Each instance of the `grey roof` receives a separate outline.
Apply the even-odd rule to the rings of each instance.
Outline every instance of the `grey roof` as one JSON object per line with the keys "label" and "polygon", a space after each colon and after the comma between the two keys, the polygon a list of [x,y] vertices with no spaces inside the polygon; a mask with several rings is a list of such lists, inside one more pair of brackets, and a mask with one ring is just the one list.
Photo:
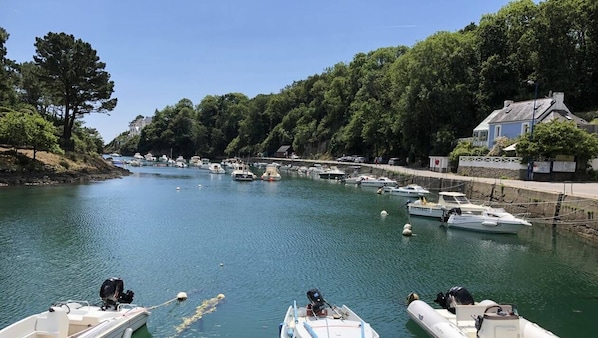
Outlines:
{"label": "grey roof", "polygon": [[495,110],[482,121],[474,130],[474,131],[481,130],[488,130],[489,128],[488,122],[492,120],[501,110]]}
{"label": "grey roof", "polygon": [[552,120],[557,119],[561,121],[572,121],[576,123],[576,125],[585,125],[589,124],[587,121],[577,116],[566,111],[560,110],[553,110],[548,113],[542,120],[542,122],[546,121],[547,122]]}
{"label": "grey roof", "polygon": [[288,151],[291,146],[287,145],[283,146],[281,146],[277,151],[277,153],[280,153]]}
{"label": "grey roof", "polygon": [[[526,101],[514,102],[507,106],[493,112],[493,115],[496,111],[498,113],[487,123],[499,123],[532,120],[533,114],[534,100],[530,100]],[[536,111],[535,118],[538,119],[551,107],[554,102],[552,98],[540,98],[536,100]]]}

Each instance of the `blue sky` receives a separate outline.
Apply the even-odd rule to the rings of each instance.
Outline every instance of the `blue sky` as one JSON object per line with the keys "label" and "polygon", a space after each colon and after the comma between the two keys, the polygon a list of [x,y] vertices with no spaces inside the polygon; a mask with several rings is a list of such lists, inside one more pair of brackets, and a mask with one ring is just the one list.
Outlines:
{"label": "blue sky", "polygon": [[128,124],[138,115],[153,116],[155,112],[186,98],[197,104],[207,95],[220,95],[232,92],[244,93],[251,98],[259,94],[277,93],[287,85],[319,73],[339,62],[349,63],[357,53],[370,51],[383,47],[405,45],[410,47],[438,31],[457,31],[472,22],[478,23],[482,15],[496,12],[507,4],[509,0],[295,0],[177,0],[169,1],[113,0],[99,1],[61,0],[1,0],[0,24],[10,35],[6,45],[9,58],[18,62],[33,61],[35,38],[44,36],[49,32],[70,34],[92,45],[115,83],[114,97],[118,98],[118,106],[109,114],[93,114],[85,118],[86,126],[98,129],[106,143],[128,128]]}

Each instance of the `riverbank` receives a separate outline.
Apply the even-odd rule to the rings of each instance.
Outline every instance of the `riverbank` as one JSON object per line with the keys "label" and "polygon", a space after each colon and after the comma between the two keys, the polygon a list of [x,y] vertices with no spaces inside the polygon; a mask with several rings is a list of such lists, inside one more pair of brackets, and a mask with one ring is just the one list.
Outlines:
{"label": "riverbank", "polygon": [[43,151],[36,152],[34,160],[32,150],[20,150],[16,151],[5,148],[0,148],[0,186],[25,185],[44,185],[78,183],[118,178],[129,175],[129,171],[105,161],[100,155],[74,154],[59,155]]}

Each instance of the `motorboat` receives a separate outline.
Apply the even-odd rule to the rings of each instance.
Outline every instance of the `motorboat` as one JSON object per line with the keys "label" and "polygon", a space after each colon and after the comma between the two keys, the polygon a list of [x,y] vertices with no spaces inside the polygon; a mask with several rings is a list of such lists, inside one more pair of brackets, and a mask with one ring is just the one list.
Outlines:
{"label": "motorboat", "polygon": [[359,174],[357,175],[353,175],[342,179],[343,183],[351,185],[356,185],[360,184],[361,181],[366,180],[373,180],[377,178],[374,176],[369,175],[365,174]]}
{"label": "motorboat", "polygon": [[209,167],[209,171],[213,174],[225,174],[226,172],[225,170],[220,163],[210,163]]}
{"label": "motorboat", "polygon": [[118,278],[110,278],[103,283],[100,289],[100,295],[102,299],[101,305],[91,305],[85,301],[76,301],[70,300],[52,304],[47,310],[20,320],[0,330],[0,338],[39,338],[43,337],[54,338],[108,338],[117,337],[130,338],[135,331],[144,326],[150,313],[148,308],[143,307],[132,304],[134,292],[130,290],[124,291],[124,282]]}
{"label": "motorboat", "polygon": [[392,195],[404,197],[413,197],[417,198],[419,197],[429,195],[430,191],[417,184],[410,184],[405,186],[399,187],[394,187],[388,186],[384,188],[384,191]]}
{"label": "motorboat", "polygon": [[393,187],[397,185],[397,181],[391,179],[387,177],[381,176],[380,177],[370,178],[361,180],[358,184],[363,187],[374,187],[378,188],[385,187]]}
{"label": "motorboat", "polygon": [[142,160],[144,159],[144,155],[143,157],[139,152],[136,152],[133,157],[138,160]]}
{"label": "motorboat", "polygon": [[346,173],[342,170],[335,166],[331,166],[331,167],[320,172],[319,173],[319,177],[322,179],[340,180],[346,176]]}
{"label": "motorboat", "polygon": [[379,334],[365,321],[345,305],[339,307],[329,304],[323,297],[318,289],[312,289],[307,292],[309,303],[305,306],[298,307],[296,301],[288,308],[283,321],[279,327],[279,338],[302,338],[325,337],[354,338],[379,338]]}
{"label": "motorboat", "polygon": [[281,175],[276,164],[267,164],[264,172],[261,176],[261,179],[265,181],[280,181],[281,179]]}
{"label": "motorboat", "polygon": [[452,288],[446,293],[438,293],[435,301],[441,308],[435,308],[420,299],[417,294],[411,293],[407,300],[409,304],[407,310],[409,317],[432,337],[441,338],[461,338],[465,337],[484,338],[502,338],[506,337],[527,338],[552,338],[557,337],[554,333],[541,327],[535,323],[529,321],[522,316],[518,314],[516,306],[512,304],[499,304],[492,300],[484,300],[480,302],[475,302],[472,295],[465,288],[457,286]]}
{"label": "motorboat", "polygon": [[475,214],[466,212],[464,213],[457,207],[447,211],[443,220],[446,227],[451,228],[466,230],[489,233],[512,234],[516,234],[523,229],[532,225],[524,219],[515,216],[507,212],[503,209],[496,208],[485,210],[480,214]]}
{"label": "motorboat", "polygon": [[231,174],[231,177],[236,181],[252,181],[256,179],[257,179],[257,175],[250,171],[247,165],[240,165],[237,169],[233,170]]}
{"label": "motorboat", "polygon": [[476,214],[480,214],[485,210],[491,209],[490,207],[471,203],[463,193],[457,192],[440,192],[437,203],[429,202],[424,196],[415,201],[410,202],[407,204],[408,210],[410,215],[417,216],[432,217],[442,219],[448,210],[455,208],[460,208],[462,212]]}

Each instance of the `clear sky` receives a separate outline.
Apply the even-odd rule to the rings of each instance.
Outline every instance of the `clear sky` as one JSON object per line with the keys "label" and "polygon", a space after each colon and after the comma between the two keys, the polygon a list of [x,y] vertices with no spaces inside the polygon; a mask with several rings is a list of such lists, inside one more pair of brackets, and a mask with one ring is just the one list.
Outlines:
{"label": "clear sky", "polygon": [[128,124],[138,115],[153,116],[155,111],[176,103],[183,98],[190,99],[196,106],[205,96],[239,92],[251,98],[259,94],[277,93],[286,86],[323,71],[339,62],[349,63],[357,53],[370,51],[383,47],[403,45],[410,47],[438,31],[457,31],[472,22],[477,24],[484,14],[493,13],[508,4],[509,0],[248,0],[89,0],[0,0],[0,24],[10,35],[6,45],[8,58],[18,62],[33,61],[35,38],[44,36],[49,32],[70,34],[92,45],[115,83],[114,97],[118,98],[118,106],[109,114],[93,114],[85,118],[86,126],[97,129],[106,143],[128,128]]}

